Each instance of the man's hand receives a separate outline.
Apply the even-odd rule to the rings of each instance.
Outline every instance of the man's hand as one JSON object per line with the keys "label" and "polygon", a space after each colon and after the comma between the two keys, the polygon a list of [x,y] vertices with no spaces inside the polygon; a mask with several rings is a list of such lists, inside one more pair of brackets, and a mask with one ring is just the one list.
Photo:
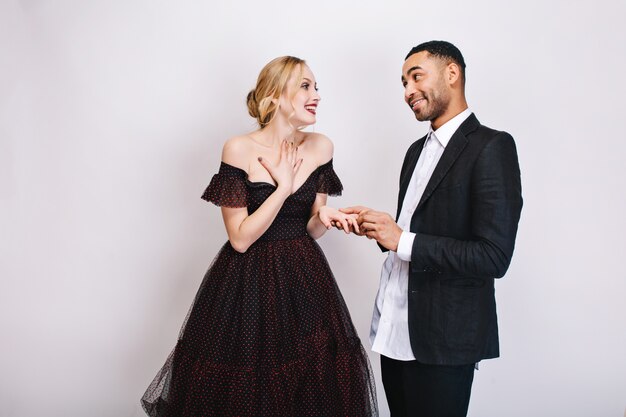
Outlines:
{"label": "man's hand", "polygon": [[361,236],[365,235],[370,239],[374,239],[385,248],[393,251],[397,251],[398,244],[403,231],[396,223],[391,215],[387,213],[378,211],[362,206],[354,206],[340,209],[343,213],[350,214],[358,214],[358,222],[360,229],[360,233],[354,233]]}
{"label": "man's hand", "polygon": [[363,212],[359,215],[358,222],[364,235],[371,239],[375,239],[378,243],[387,249],[394,251],[397,251],[398,245],[403,231],[397,224],[390,214],[373,210],[368,210]]}

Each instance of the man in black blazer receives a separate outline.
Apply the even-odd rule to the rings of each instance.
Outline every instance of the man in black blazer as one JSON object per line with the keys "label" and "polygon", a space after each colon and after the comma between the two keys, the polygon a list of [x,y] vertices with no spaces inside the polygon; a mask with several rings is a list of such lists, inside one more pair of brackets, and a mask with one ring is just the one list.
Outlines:
{"label": "man in black blazer", "polygon": [[452,44],[442,41],[431,41],[414,47],[407,56],[402,69],[405,100],[419,121],[430,121],[430,130],[427,136],[413,143],[408,150],[400,173],[400,187],[396,220],[388,214],[360,206],[343,209],[346,213],[358,214],[359,231],[390,252],[383,268],[371,329],[372,350],[380,353],[383,382],[392,417],[447,417],[466,416],[475,366],[480,360],[499,356],[498,333],[493,279],[504,276],[512,256],[522,204],[520,174],[515,144],[510,134],[483,126],[469,109],[465,97],[465,63],[461,52]]}

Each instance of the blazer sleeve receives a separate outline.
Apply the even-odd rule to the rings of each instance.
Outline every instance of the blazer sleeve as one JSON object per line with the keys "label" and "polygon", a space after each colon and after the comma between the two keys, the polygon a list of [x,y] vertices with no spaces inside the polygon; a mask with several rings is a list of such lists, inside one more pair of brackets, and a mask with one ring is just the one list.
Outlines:
{"label": "blazer sleeve", "polygon": [[522,205],[520,171],[515,143],[511,135],[505,132],[499,132],[481,151],[472,169],[471,178],[470,207],[460,208],[471,211],[471,240],[461,240],[449,237],[417,233],[413,243],[411,259],[411,271],[416,272],[428,272],[469,277],[481,277],[500,278],[506,273],[512,257]]}

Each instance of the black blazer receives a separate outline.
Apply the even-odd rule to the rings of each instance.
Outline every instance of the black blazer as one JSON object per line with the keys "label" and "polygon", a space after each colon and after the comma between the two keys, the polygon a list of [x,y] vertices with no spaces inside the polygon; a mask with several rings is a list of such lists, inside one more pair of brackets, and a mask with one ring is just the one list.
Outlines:
{"label": "black blazer", "polygon": [[[416,234],[413,245],[409,273],[408,296],[408,323],[412,349],[417,360],[424,363],[453,365],[474,363],[480,360],[499,356],[498,330],[494,292],[494,278],[504,277],[512,256],[522,204],[520,173],[515,143],[511,135],[482,126],[472,113],[452,136],[436,167],[411,220],[410,230]],[[398,209],[399,215],[407,188],[425,141],[425,137],[412,144],[408,150],[401,170]]]}

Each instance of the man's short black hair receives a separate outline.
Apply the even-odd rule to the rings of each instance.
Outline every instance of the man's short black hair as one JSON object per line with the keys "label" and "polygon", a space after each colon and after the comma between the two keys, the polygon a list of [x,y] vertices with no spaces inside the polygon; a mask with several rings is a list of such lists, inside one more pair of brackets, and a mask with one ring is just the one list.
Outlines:
{"label": "man's short black hair", "polygon": [[438,40],[434,40],[432,41],[424,42],[412,48],[405,58],[405,60],[409,58],[413,54],[425,51],[438,58],[445,60],[452,61],[460,67],[463,82],[465,82],[465,71],[466,65],[462,54],[459,49],[450,42]]}

